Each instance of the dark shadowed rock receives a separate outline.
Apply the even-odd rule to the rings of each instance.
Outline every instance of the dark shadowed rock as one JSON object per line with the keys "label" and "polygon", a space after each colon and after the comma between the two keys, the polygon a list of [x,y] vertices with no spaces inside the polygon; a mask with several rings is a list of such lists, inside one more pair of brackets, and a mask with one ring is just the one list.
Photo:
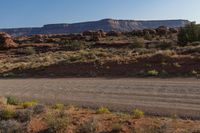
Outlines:
{"label": "dark shadowed rock", "polygon": [[106,34],[108,36],[120,36],[122,34],[119,32],[115,31],[111,31]]}
{"label": "dark shadowed rock", "polygon": [[179,32],[178,28],[169,28],[169,32],[172,33],[178,33]]}
{"label": "dark shadowed rock", "polygon": [[163,36],[167,34],[169,30],[169,28],[165,26],[161,26],[157,28],[156,31],[158,35]]}

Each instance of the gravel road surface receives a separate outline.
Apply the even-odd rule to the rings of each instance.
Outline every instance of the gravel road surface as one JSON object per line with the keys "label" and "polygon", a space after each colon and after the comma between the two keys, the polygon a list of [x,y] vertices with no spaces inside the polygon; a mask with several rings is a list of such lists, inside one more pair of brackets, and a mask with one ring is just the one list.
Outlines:
{"label": "gravel road surface", "polygon": [[186,118],[188,117],[196,119],[200,119],[200,80],[194,79],[155,79],[149,78],[145,79],[141,78],[138,79],[134,78],[78,78],[60,78],[56,79],[0,79],[0,96],[14,96],[26,100],[36,99],[42,102],[47,103],[62,102],[66,104],[74,104],[79,106],[96,108],[102,106],[108,107],[112,110],[117,111],[130,111],[134,108],[139,108],[145,111],[146,114],[152,115],[171,116],[175,114]]}

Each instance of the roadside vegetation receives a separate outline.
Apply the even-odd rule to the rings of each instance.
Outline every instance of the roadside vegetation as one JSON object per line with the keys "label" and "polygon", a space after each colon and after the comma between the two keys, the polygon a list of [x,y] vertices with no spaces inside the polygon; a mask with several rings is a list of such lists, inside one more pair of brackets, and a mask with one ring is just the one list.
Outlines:
{"label": "roadside vegetation", "polygon": [[[18,45],[12,49],[1,49],[0,58],[0,77],[4,78],[13,77],[30,77],[39,76],[43,77],[78,76],[85,76],[89,77],[100,76],[150,77],[198,77],[200,73],[200,57],[199,59],[200,51],[200,26],[194,23],[191,23],[185,27],[178,29],[163,27],[156,29],[146,29],[143,31],[136,31],[125,33],[111,32],[105,33],[102,31],[94,32],[90,31],[81,34],[63,35],[50,35],[13,38]],[[40,43],[35,43],[39,40]]]}
{"label": "roadside vegetation", "polygon": [[[95,110],[77,107],[71,105],[69,106],[59,103],[51,105],[45,105],[38,102],[36,103],[34,100],[30,101],[23,101],[18,99],[14,97],[6,97],[8,98],[1,97],[0,112],[0,132],[3,133],[69,133],[100,133],[104,132],[113,133],[144,133],[148,132],[152,133],[179,132],[195,132],[195,133],[200,131],[200,121],[184,120],[181,119],[177,116],[172,118],[172,117],[167,118],[161,117],[146,116],[142,110],[135,108],[130,113],[118,112],[111,112],[107,107],[101,107]],[[24,104],[29,106],[24,106]]]}

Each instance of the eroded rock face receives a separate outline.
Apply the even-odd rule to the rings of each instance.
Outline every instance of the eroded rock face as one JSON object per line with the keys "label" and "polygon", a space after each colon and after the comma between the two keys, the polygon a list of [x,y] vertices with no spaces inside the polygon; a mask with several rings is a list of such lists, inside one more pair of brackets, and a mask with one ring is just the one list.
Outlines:
{"label": "eroded rock face", "polygon": [[4,49],[15,48],[17,47],[17,44],[13,41],[12,37],[8,34],[3,32],[0,32],[0,49]]}

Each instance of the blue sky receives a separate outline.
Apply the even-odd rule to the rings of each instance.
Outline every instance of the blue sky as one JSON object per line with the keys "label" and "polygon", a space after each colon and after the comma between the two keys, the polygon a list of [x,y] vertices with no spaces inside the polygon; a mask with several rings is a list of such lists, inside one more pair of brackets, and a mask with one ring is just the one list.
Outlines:
{"label": "blue sky", "polygon": [[0,0],[0,28],[19,27],[26,27],[31,26],[33,27],[38,26],[42,26],[43,24],[60,23],[67,23],[87,21],[95,20],[99,20],[104,18],[125,19],[147,20],[170,19],[188,19],[192,21],[196,21],[200,24],[200,0]]}

